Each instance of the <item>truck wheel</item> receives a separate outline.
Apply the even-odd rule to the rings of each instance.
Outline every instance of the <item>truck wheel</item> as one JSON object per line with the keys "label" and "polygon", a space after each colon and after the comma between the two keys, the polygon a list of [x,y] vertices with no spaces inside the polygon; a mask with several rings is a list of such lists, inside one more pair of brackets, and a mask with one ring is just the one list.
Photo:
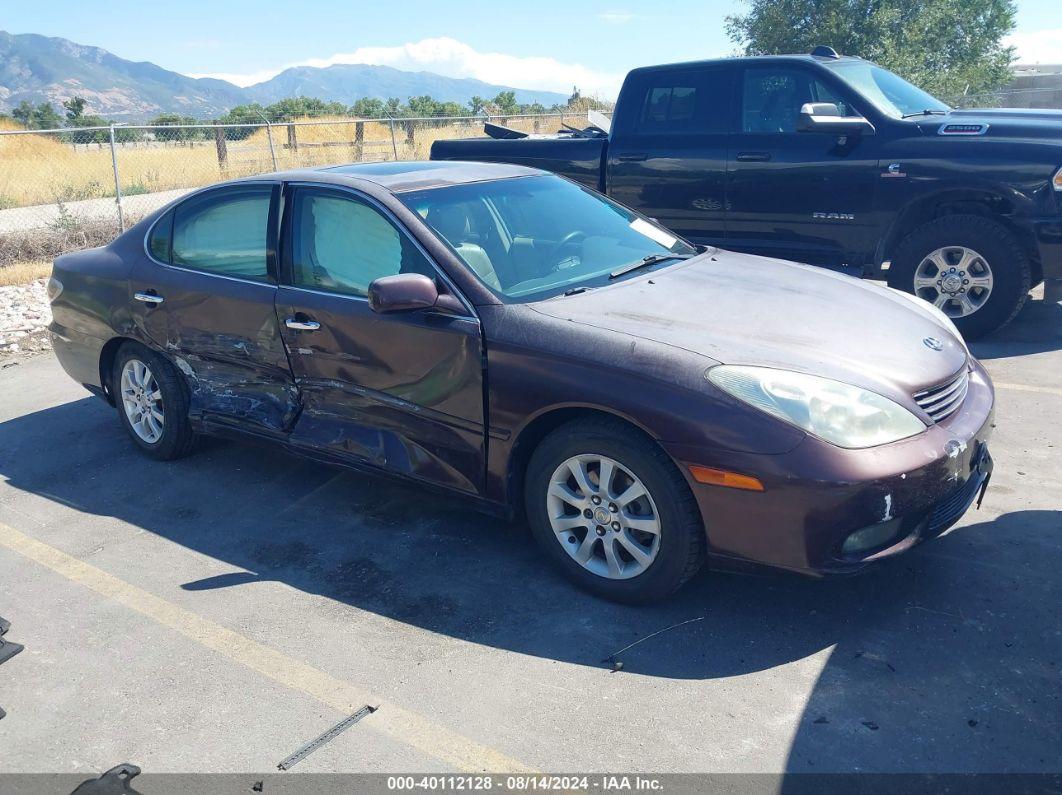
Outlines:
{"label": "truck wheel", "polygon": [[618,420],[594,419],[568,423],[555,430],[538,445],[529,462],[525,484],[526,513],[535,539],[568,577],[583,588],[611,600],[634,604],[657,601],[671,595],[698,570],[704,557],[705,531],[697,505],[687,483],[664,451],[650,439]]}
{"label": "truck wheel", "polygon": [[1026,301],[1031,285],[1031,270],[1028,258],[1016,239],[1002,224],[990,218],[974,215],[950,215],[935,219],[917,228],[902,241],[893,258],[888,278],[889,286],[914,294],[935,305],[951,318],[966,339],[976,339],[1002,327],[1016,316]]}

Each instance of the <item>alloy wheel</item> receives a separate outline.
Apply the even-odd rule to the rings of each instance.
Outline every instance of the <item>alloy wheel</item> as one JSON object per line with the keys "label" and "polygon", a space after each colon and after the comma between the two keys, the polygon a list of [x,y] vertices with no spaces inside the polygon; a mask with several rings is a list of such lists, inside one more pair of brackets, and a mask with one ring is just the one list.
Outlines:
{"label": "alloy wheel", "polygon": [[121,399],[126,416],[133,431],[140,439],[149,444],[157,444],[163,433],[165,418],[161,391],[148,365],[137,358],[127,360],[121,371]]}
{"label": "alloy wheel", "polygon": [[642,574],[655,560],[660,548],[661,526],[658,512],[650,494],[641,480],[624,465],[606,456],[586,454],[571,457],[559,465],[552,475],[546,497],[549,520],[557,540],[568,555],[586,570],[607,579],[628,579]]}
{"label": "alloy wheel", "polygon": [[937,249],[924,257],[915,271],[913,282],[914,292],[917,296],[935,305],[951,318],[965,317],[978,311],[989,299],[993,286],[993,274],[987,261],[975,251],[963,246],[945,246]]}

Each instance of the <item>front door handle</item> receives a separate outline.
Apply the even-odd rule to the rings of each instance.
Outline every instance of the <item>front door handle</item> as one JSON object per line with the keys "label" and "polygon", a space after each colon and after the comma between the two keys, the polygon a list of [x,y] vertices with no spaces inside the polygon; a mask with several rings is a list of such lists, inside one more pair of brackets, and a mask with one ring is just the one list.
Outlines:
{"label": "front door handle", "polygon": [[741,152],[736,155],[736,160],[740,162],[767,162],[771,160],[771,154],[767,152]]}
{"label": "front door handle", "polygon": [[164,298],[154,293],[154,291],[147,292],[136,292],[134,295],[135,300],[154,306],[161,304],[164,300]]}
{"label": "front door handle", "polygon": [[620,162],[639,162],[647,160],[647,153],[628,153],[624,154],[617,155],[617,160]]}
{"label": "front door handle", "polygon": [[303,331],[317,331],[320,327],[320,323],[313,320],[300,320],[294,317],[289,317],[285,319],[285,324],[288,328]]}

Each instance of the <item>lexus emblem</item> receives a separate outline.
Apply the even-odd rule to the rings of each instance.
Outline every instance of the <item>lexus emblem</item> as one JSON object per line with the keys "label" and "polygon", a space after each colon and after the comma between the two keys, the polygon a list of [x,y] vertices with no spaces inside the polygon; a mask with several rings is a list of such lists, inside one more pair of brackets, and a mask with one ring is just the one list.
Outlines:
{"label": "lexus emblem", "polygon": [[927,337],[923,339],[923,344],[928,348],[935,351],[941,351],[944,346],[943,342],[933,337]]}

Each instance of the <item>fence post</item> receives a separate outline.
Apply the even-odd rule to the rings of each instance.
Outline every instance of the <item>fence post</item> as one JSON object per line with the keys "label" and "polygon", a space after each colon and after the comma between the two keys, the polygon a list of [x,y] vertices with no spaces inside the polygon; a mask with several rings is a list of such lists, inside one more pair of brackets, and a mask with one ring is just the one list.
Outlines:
{"label": "fence post", "polygon": [[395,123],[393,117],[389,117],[390,131],[391,138],[394,156],[394,158],[397,162],[398,158],[397,146],[395,135]]}
{"label": "fence post", "polygon": [[293,152],[297,153],[298,149],[298,145],[295,125],[292,123],[287,125],[288,148]]}
{"label": "fence post", "polygon": [[109,129],[110,146],[114,179],[116,194],[116,202],[119,230],[119,234],[124,233],[124,221],[123,210],[121,202],[122,198],[120,184],[119,172],[117,159],[115,129],[113,123]]}
{"label": "fence post", "polygon": [[406,138],[406,142],[410,150],[413,159],[416,159],[415,137],[416,121],[414,120],[405,121]]}
{"label": "fence post", "polygon": [[220,171],[225,172],[227,168],[227,146],[223,129],[218,122],[214,122],[216,150]]}
{"label": "fence post", "polygon": [[278,167],[271,127],[271,123],[266,120],[267,134],[273,169],[274,171],[278,170]]}
{"label": "fence post", "polygon": [[364,143],[364,122],[359,121],[355,123],[355,139],[354,152],[355,160],[359,162],[364,158],[364,151],[363,147]]}

